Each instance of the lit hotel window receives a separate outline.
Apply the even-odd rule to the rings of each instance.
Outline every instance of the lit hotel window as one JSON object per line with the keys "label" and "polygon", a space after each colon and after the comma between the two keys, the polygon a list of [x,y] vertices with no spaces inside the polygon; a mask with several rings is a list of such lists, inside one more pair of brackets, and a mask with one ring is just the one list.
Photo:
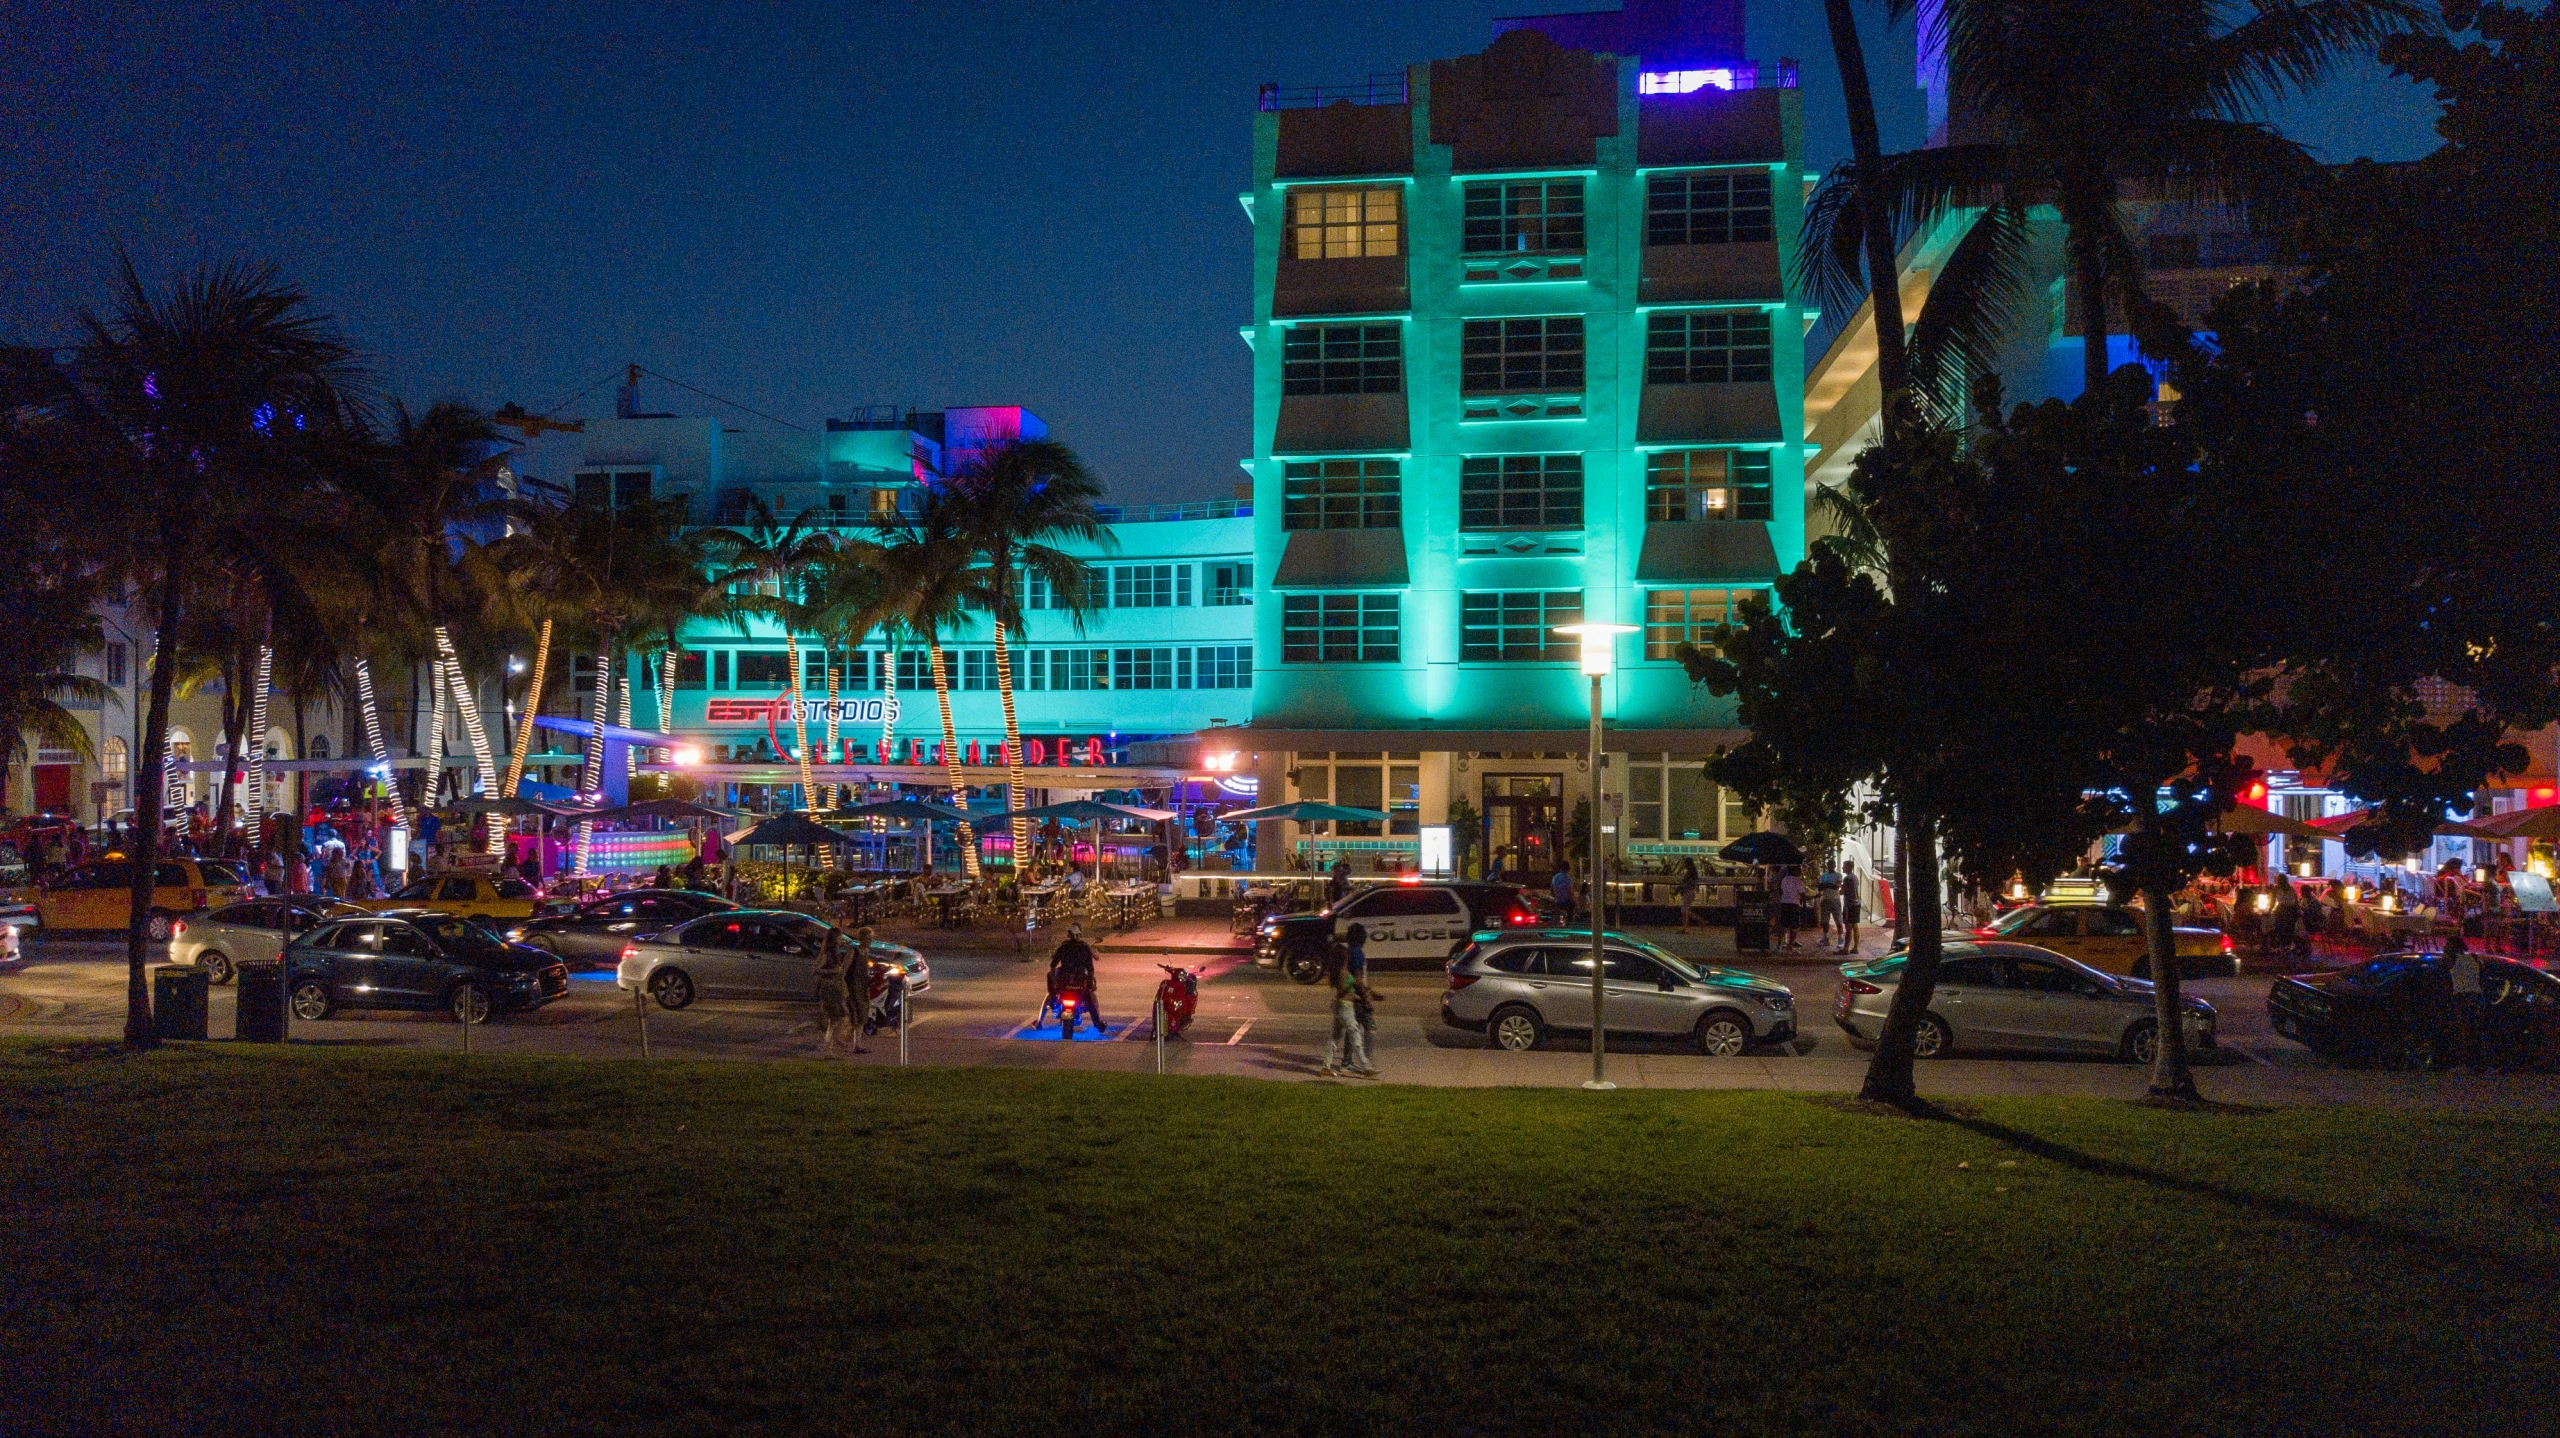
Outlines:
{"label": "lit hotel window", "polygon": [[1400,252],[1399,187],[1352,189],[1294,189],[1289,192],[1287,252],[1299,260],[1396,257]]}
{"label": "lit hotel window", "polygon": [[1767,451],[1686,450],[1656,452],[1647,457],[1647,518],[1654,522],[1729,520],[1768,521],[1771,517],[1771,460]]}
{"label": "lit hotel window", "polygon": [[1462,595],[1460,660],[1471,662],[1575,662],[1580,656],[1579,640],[1554,632],[1557,626],[1581,623],[1583,611],[1582,595],[1578,590],[1471,593]]}
{"label": "lit hotel window", "polygon": [[1715,648],[1718,630],[1729,623],[1738,623],[1740,601],[1760,592],[1752,589],[1714,589],[1658,590],[1646,592],[1645,657],[1650,660],[1674,660],[1682,643]]}
{"label": "lit hotel window", "polygon": [[1400,596],[1391,594],[1308,594],[1283,597],[1283,662],[1396,662],[1400,656]]}

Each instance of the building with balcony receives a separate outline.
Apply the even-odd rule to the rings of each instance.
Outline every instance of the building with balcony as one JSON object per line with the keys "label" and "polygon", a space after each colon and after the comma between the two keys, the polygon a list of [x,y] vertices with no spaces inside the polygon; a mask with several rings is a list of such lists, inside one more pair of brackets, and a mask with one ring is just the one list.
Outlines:
{"label": "building with balcony", "polygon": [[1739,1],[1656,0],[1611,12],[1508,20],[1488,50],[1339,88],[1262,89],[1253,186],[1243,197],[1255,235],[1253,518],[1255,682],[1251,723],[1203,734],[1204,750],[1252,754],[1265,799],[1319,798],[1393,813],[1383,832],[1266,832],[1260,862],[1345,848],[1411,853],[1417,828],[1472,811],[1515,870],[1551,867],[1574,809],[1596,793],[1584,760],[1588,699],[1576,642],[1555,627],[1585,620],[1626,624],[1603,695],[1609,756],[1597,793],[1625,860],[1641,867],[1711,850],[1754,822],[1704,778],[1703,759],[1737,737],[1730,707],[1692,686],[1674,653],[1712,636],[1743,596],[1765,588],[1804,554],[1802,311],[1787,282],[1802,200],[1799,103],[1792,66],[1743,58]]}

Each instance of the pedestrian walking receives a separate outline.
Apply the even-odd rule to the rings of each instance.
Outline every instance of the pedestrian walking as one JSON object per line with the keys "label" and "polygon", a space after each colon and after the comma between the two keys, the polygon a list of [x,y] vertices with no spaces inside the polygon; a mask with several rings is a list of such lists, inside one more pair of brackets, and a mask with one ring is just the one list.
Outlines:
{"label": "pedestrian walking", "polygon": [[1844,864],[1839,896],[1840,906],[1841,940],[1838,952],[1842,954],[1855,953],[1859,941],[1858,930],[1861,919],[1861,901],[1856,867],[1853,860]]}
{"label": "pedestrian walking", "polygon": [[842,932],[830,927],[813,970],[820,1004],[822,1031],[818,1049],[822,1056],[839,1056],[847,1051],[847,1029],[852,1026],[847,972],[853,958],[844,942]]}
{"label": "pedestrian walking", "polygon": [[1815,903],[1819,932],[1818,947],[1837,947],[1840,938],[1841,896],[1842,876],[1827,858],[1815,882]]}
{"label": "pedestrian walking", "polygon": [[286,871],[283,859],[280,853],[270,849],[260,868],[260,876],[266,896],[276,896],[285,893]]}
{"label": "pedestrian walking", "polygon": [[1365,950],[1367,932],[1365,924],[1353,923],[1347,934],[1347,966],[1356,987],[1355,1014],[1361,1033],[1361,1053],[1367,1064],[1367,1074],[1375,1075],[1374,1056],[1376,1049],[1376,992],[1369,983]]}
{"label": "pedestrian walking", "polygon": [[326,871],[327,892],[332,896],[343,899],[347,894],[354,870],[354,863],[346,847],[342,844],[332,847]]}
{"label": "pedestrian walking", "polygon": [[1800,950],[1800,933],[1807,896],[1804,879],[1796,867],[1790,866],[1781,870],[1777,885],[1781,947],[1788,952]]}
{"label": "pedestrian walking", "polygon": [[2485,997],[2478,958],[2469,951],[2463,935],[2457,930],[2446,938],[2443,951],[2448,961],[2448,974],[2455,1021],[2461,1044],[2461,1061],[2475,1073],[2487,1072],[2490,1066],[2485,1049]]}
{"label": "pedestrian walking", "polygon": [[1572,927],[1577,906],[1574,880],[1570,869],[1559,866],[1551,877],[1551,895],[1559,911],[1559,922],[1561,926]]}
{"label": "pedestrian walking", "polygon": [[1360,1026],[1357,1009],[1360,985],[1350,972],[1348,946],[1337,942],[1328,948],[1323,976],[1333,996],[1332,1025],[1323,1072],[1327,1077],[1374,1076],[1375,1071],[1368,1062],[1365,1031]]}
{"label": "pedestrian walking", "polygon": [[1693,909],[1698,891],[1700,876],[1694,856],[1684,856],[1678,882],[1678,894],[1680,914],[1680,927],[1683,932],[1690,930],[1693,920]]}

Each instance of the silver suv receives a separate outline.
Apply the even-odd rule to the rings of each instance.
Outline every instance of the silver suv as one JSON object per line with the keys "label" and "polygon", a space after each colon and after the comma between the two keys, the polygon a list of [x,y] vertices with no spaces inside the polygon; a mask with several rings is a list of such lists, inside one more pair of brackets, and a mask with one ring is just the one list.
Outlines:
{"label": "silver suv", "polygon": [[[1734,1057],[1756,1042],[1784,1042],[1796,1036],[1792,991],[1780,984],[1742,971],[1699,967],[1639,938],[1604,934],[1603,984],[1608,1032],[1690,1038],[1704,1054]],[[1441,1001],[1444,1023],[1487,1035],[1491,1046],[1514,1051],[1534,1050],[1554,1031],[1588,1033],[1591,1026],[1591,934],[1566,929],[1486,932],[1448,966],[1449,986]]]}

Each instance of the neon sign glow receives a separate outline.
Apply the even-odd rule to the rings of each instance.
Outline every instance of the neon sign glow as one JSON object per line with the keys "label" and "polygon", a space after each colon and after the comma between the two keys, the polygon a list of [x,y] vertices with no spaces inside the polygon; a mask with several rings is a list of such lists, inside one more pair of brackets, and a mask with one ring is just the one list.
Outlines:
{"label": "neon sign glow", "polygon": [[1639,94],[1688,94],[1704,88],[1732,91],[1735,87],[1736,75],[1732,68],[1655,72],[1642,72],[1639,76]]}

